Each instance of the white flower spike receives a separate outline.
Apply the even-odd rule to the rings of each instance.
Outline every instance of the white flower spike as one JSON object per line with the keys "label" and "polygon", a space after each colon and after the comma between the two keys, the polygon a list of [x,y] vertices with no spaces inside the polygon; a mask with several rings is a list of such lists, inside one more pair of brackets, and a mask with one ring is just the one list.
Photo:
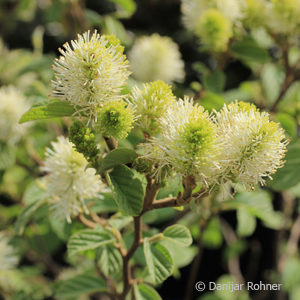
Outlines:
{"label": "white flower spike", "polygon": [[220,177],[223,182],[229,181],[242,183],[249,188],[259,183],[264,184],[266,178],[271,178],[271,175],[275,173],[277,169],[283,166],[287,143],[284,132],[277,123],[269,120],[269,114],[265,112],[261,112],[252,104],[241,102],[235,102],[224,106],[220,112],[216,112],[216,119],[219,137],[223,142],[220,165],[221,163]]}
{"label": "white flower spike", "polygon": [[99,108],[106,102],[122,100],[125,97],[120,92],[127,82],[128,77],[130,73],[128,70],[128,62],[123,54],[124,49],[116,38],[112,36],[102,36],[96,31],[91,35],[89,31],[82,35],[78,35],[78,40],[73,40],[69,43],[64,44],[64,49],[59,49],[61,54],[60,58],[55,60],[53,68],[55,72],[55,79],[52,83],[53,90],[52,95],[53,96],[69,102],[73,105],[76,111],[83,113],[92,121],[96,121]]}
{"label": "white flower spike", "polygon": [[88,167],[88,163],[83,154],[79,153],[74,149],[74,145],[69,140],[62,136],[59,136],[57,142],[52,142],[53,150],[48,148],[46,151],[46,157],[42,171],[49,173],[45,177],[45,182],[47,194],[50,202],[57,213],[64,216],[70,224],[71,220],[71,217],[76,217],[80,212],[89,213],[86,205],[85,200],[97,197],[99,192],[103,190],[105,186],[101,181],[94,168]]}

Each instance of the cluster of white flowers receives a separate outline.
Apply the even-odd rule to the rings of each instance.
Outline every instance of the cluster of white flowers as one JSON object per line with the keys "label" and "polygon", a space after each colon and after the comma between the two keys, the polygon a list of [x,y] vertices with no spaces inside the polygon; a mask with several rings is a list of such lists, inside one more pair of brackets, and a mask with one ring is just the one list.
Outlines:
{"label": "cluster of white flowers", "polygon": [[10,240],[10,239],[4,232],[0,232],[0,290],[6,291],[10,291],[13,290],[15,281],[17,280],[15,271],[19,260],[15,250],[12,245],[9,244]]}
{"label": "cluster of white flowers", "polygon": [[157,34],[154,34],[150,36],[144,36],[137,39],[129,54],[129,59],[133,75],[137,80],[146,82],[149,81],[162,80],[168,83],[175,81],[182,82],[185,76],[184,68],[184,64],[177,44],[173,42],[171,38],[167,37],[163,37]]}
{"label": "cluster of white flowers", "polygon": [[240,21],[243,16],[242,9],[244,6],[244,1],[240,0],[182,0],[182,4],[181,8],[183,16],[183,21],[185,25],[189,30],[193,31],[197,25],[199,19],[204,12],[209,9],[216,9],[232,22]]}
{"label": "cluster of white flowers", "polygon": [[52,142],[53,150],[49,148],[46,151],[46,157],[44,165],[41,169],[48,174],[43,178],[46,186],[47,195],[52,206],[56,213],[64,217],[66,217],[68,222],[71,222],[71,217],[77,216],[80,212],[89,213],[85,201],[89,199],[97,197],[99,192],[104,189],[104,185],[100,179],[100,175],[96,175],[96,171],[94,168],[88,167],[88,163],[83,154],[77,152],[74,148],[74,146],[69,140],[62,136],[59,136],[57,142]]}
{"label": "cluster of white flowers", "polygon": [[282,167],[287,144],[283,131],[276,122],[270,121],[268,113],[259,111],[254,105],[243,102],[237,102],[224,106],[222,110],[211,115],[200,106],[193,104],[192,100],[186,98],[173,103],[160,118],[161,134],[140,146],[142,156],[152,162],[158,168],[155,174],[159,180],[162,172],[166,168],[184,176],[193,175],[199,183],[211,186],[228,182],[241,182],[247,187],[252,187],[259,183],[264,184],[266,178],[271,178],[278,168]]}
{"label": "cluster of white flowers", "polygon": [[283,157],[285,156],[287,141],[285,138],[283,129],[279,128],[278,124],[269,120],[269,115],[265,112],[261,112],[253,105],[242,102],[235,102],[223,108],[220,112],[216,112],[216,118],[218,134],[223,141],[220,163],[221,167],[220,172],[223,181],[229,181],[240,182],[247,186],[251,186],[255,185],[259,182],[264,185],[266,178],[271,178],[271,175],[275,173],[277,169],[283,166]]}
{"label": "cluster of white flowers", "polygon": [[23,135],[26,131],[27,126],[22,125],[18,124],[21,117],[30,107],[29,102],[19,90],[12,86],[5,87],[1,87],[0,90],[0,141],[11,145],[15,144]]}
{"label": "cluster of white flowers", "polygon": [[161,130],[161,134],[157,137],[152,138],[149,143],[145,143],[140,146],[142,152],[145,158],[156,163],[158,168],[157,175],[160,176],[162,170],[166,167],[172,169],[176,172],[185,175],[192,174],[207,185],[218,168],[217,163],[219,148],[216,125],[213,122],[208,113],[202,106],[194,105],[192,100],[186,97],[184,100],[180,99],[176,102],[169,106],[164,115],[160,118]]}
{"label": "cluster of white flowers", "polygon": [[98,34],[96,31],[91,35],[89,31],[82,35],[78,35],[78,39],[65,44],[64,49],[59,49],[61,54],[60,58],[56,60],[53,67],[55,72],[55,81],[52,81],[53,95],[69,102],[74,106],[75,110],[85,114],[90,119],[96,121],[99,108],[106,102],[122,100],[124,97],[121,93],[122,88],[127,84],[127,80],[130,73],[128,70],[128,62],[123,54],[124,49],[116,38]]}
{"label": "cluster of white flowers", "polygon": [[8,236],[3,232],[0,232],[0,271],[3,270],[7,270],[14,269],[18,263],[18,258],[13,247],[9,244],[10,240]]}
{"label": "cluster of white flowers", "polygon": [[172,94],[172,87],[160,80],[144,84],[142,89],[136,86],[132,90],[132,95],[131,99],[133,107],[137,116],[136,125],[144,132],[150,135],[154,135],[160,132],[160,128],[159,121],[160,118],[168,107],[170,105],[176,101],[176,97]]}

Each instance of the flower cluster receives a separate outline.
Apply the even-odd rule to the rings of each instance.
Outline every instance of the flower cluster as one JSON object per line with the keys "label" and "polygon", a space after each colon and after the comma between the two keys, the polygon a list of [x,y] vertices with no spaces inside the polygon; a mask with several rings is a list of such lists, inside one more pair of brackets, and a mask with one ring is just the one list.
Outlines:
{"label": "flower cluster", "polygon": [[210,49],[217,52],[226,50],[229,40],[233,34],[233,25],[239,23],[243,16],[243,2],[239,0],[182,0],[182,4],[181,8],[183,16],[183,21],[186,27],[197,35],[205,45]]}
{"label": "flower cluster", "polygon": [[218,131],[218,135],[222,138],[223,142],[220,164],[221,165],[220,174],[223,181],[241,182],[247,186],[254,186],[259,182],[264,185],[265,178],[271,178],[271,175],[275,173],[277,169],[283,166],[283,158],[285,155],[287,142],[285,138],[283,129],[279,128],[278,124],[269,120],[269,115],[265,112],[261,112],[253,105],[242,102],[236,102],[222,108],[221,112],[216,112],[216,119]]}
{"label": "flower cluster", "polygon": [[161,127],[161,132],[160,136],[152,138],[149,143],[145,143],[140,146],[145,158],[157,164],[157,174],[160,178],[162,170],[166,168],[173,170],[177,173],[184,175],[194,174],[200,181],[208,184],[217,167],[216,163],[218,155],[219,149],[216,126],[213,122],[208,113],[202,106],[194,105],[192,99],[186,98],[183,100],[179,99],[178,101],[169,106],[165,113],[160,119]]}
{"label": "flower cluster", "polygon": [[144,132],[151,136],[158,134],[160,131],[160,124],[159,120],[165,111],[170,105],[176,101],[176,99],[172,92],[172,87],[162,81],[156,81],[144,84],[142,89],[136,86],[133,88],[132,93],[131,101],[136,113],[137,117],[136,125]]}
{"label": "flower cluster", "polygon": [[15,250],[13,246],[9,244],[10,240],[8,236],[3,232],[0,232],[0,290],[6,292],[8,292],[14,289],[15,285],[17,284],[17,280],[16,267],[18,263],[18,257]]}
{"label": "flower cluster", "polygon": [[133,113],[130,107],[123,101],[119,101],[117,102],[109,102],[105,104],[101,110],[98,115],[98,123],[97,123],[99,130],[104,136],[108,137],[112,137],[116,139],[125,139],[132,128],[133,127],[134,117]]}
{"label": "flower cluster", "polygon": [[78,35],[78,39],[64,45],[64,49],[60,49],[61,57],[55,61],[53,68],[55,72],[55,79],[52,83],[53,91],[52,95],[66,101],[70,102],[74,107],[77,112],[84,115],[93,121],[96,121],[98,113],[105,102],[118,101],[123,99],[124,95],[121,94],[122,88],[126,85],[129,74],[128,67],[128,62],[123,54],[124,49],[115,37],[102,35],[101,37],[96,31],[91,35],[89,31],[82,35]]}
{"label": "flower cluster", "polygon": [[3,142],[12,145],[16,143],[22,137],[26,130],[26,126],[18,124],[21,117],[30,107],[28,100],[24,97],[22,93],[12,86],[6,87],[1,87],[0,92],[0,142]]}
{"label": "flower cluster", "polygon": [[129,54],[129,59],[133,75],[137,80],[146,82],[149,81],[162,80],[168,83],[175,81],[180,82],[184,79],[185,74],[184,69],[184,63],[181,57],[178,46],[168,37],[163,37],[157,34],[152,34],[154,35],[140,37],[133,46]]}
{"label": "flower cluster", "polygon": [[264,184],[266,178],[271,178],[278,168],[282,167],[287,145],[283,130],[277,124],[269,119],[269,115],[265,112],[260,112],[255,105],[243,102],[235,102],[225,106],[218,112],[211,115],[201,106],[194,104],[192,100],[186,98],[171,104],[161,117],[159,121],[161,131],[159,135],[140,145],[141,157],[154,165],[156,170],[154,174],[159,180],[166,175],[166,171],[172,171],[183,176],[193,175],[199,183],[210,187],[228,182],[241,182],[247,187],[252,187],[258,183]]}
{"label": "flower cluster", "polygon": [[75,217],[80,213],[87,213],[89,212],[86,205],[85,200],[97,197],[99,192],[104,189],[104,185],[101,181],[99,175],[96,175],[96,169],[88,167],[88,162],[82,154],[77,152],[74,148],[74,144],[62,136],[59,136],[57,142],[52,142],[53,150],[49,148],[46,151],[46,158],[44,164],[41,169],[48,174],[44,178],[44,182],[46,187],[47,195],[52,206],[56,213],[66,218],[68,222],[71,222],[71,217]]}

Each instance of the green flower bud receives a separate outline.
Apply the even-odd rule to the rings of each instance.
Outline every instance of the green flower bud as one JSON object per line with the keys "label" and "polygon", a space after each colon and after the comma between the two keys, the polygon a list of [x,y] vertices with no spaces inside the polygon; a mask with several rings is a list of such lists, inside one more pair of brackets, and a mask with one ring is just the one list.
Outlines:
{"label": "green flower bud", "polygon": [[227,48],[228,43],[233,34],[232,29],[232,24],[230,20],[225,17],[222,13],[215,9],[207,9],[202,15],[199,19],[196,25],[195,32],[201,39],[203,43],[209,48],[214,51],[218,52],[225,51]]}
{"label": "green flower bud", "polygon": [[247,0],[246,1],[246,8],[244,12],[244,19],[243,21],[246,27],[255,28],[265,25],[267,17],[267,13],[266,6],[268,5],[267,1]]}
{"label": "green flower bud", "polygon": [[130,131],[133,127],[134,117],[132,112],[130,108],[126,106],[126,103],[122,101],[114,101],[107,103],[103,106],[98,114],[98,120],[97,124],[100,131],[104,136],[108,137],[112,137],[116,139],[125,139]]}
{"label": "green flower bud", "polygon": [[96,161],[98,152],[95,136],[91,131],[91,129],[86,127],[81,121],[75,121],[70,128],[69,133],[69,139],[75,146],[76,150],[80,153],[82,153],[89,162],[93,163]]}
{"label": "green flower bud", "polygon": [[142,90],[137,87],[133,88],[132,97],[131,97],[133,105],[134,105],[136,114],[138,116],[137,125],[145,132],[152,136],[158,134],[160,131],[160,125],[159,120],[160,118],[166,110],[168,106],[176,101],[176,99],[172,92],[171,86],[167,84],[162,81],[156,81],[144,84]]}

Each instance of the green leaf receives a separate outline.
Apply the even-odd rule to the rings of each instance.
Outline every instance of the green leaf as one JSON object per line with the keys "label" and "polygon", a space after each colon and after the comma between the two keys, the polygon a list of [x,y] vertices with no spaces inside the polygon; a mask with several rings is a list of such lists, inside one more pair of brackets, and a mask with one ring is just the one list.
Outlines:
{"label": "green leaf", "polygon": [[234,55],[239,58],[243,60],[256,62],[259,63],[263,63],[268,61],[269,57],[268,53],[266,49],[262,48],[257,44],[255,40],[250,37],[245,37],[243,40],[237,41],[232,44],[231,50],[233,54]]}
{"label": "green leaf", "polygon": [[221,109],[226,101],[223,97],[217,94],[207,91],[206,90],[204,96],[199,99],[200,102],[199,102],[203,107],[209,111],[211,111],[214,109],[218,110]]}
{"label": "green leaf", "polygon": [[119,207],[124,213],[129,215],[134,216],[138,215],[141,211],[143,206],[144,192],[144,187],[141,181],[136,177],[136,173],[124,165],[120,165],[115,167],[113,171],[107,176],[116,202]]}
{"label": "green leaf", "polygon": [[256,218],[251,214],[245,208],[241,208],[237,210],[237,220],[238,224],[237,231],[238,235],[242,237],[249,236],[253,233],[256,227]]}
{"label": "green leaf", "polygon": [[261,83],[263,90],[264,97],[267,103],[267,104],[271,105],[279,95],[285,76],[284,69],[283,71],[282,67],[277,65],[273,63],[268,63],[263,66],[261,73]]}
{"label": "green leaf", "polygon": [[297,124],[295,119],[288,114],[286,113],[279,113],[276,115],[276,119],[280,122],[281,126],[289,135],[291,137],[295,138],[297,134]]}
{"label": "green leaf", "polygon": [[214,93],[220,93],[224,90],[226,78],[224,73],[220,71],[214,71],[213,73],[207,74],[203,77],[203,84],[206,89]]}
{"label": "green leaf", "polygon": [[169,240],[178,244],[182,246],[188,246],[192,244],[192,239],[191,234],[188,228],[184,226],[179,224],[175,224],[166,228],[163,232],[164,237]]}
{"label": "green leaf", "polygon": [[100,278],[97,276],[90,274],[81,274],[72,278],[65,280],[60,281],[56,283],[55,288],[55,298],[65,300],[77,299],[80,295],[85,294],[89,294],[108,290],[107,289],[106,284],[104,279]]}
{"label": "green leaf", "polygon": [[[221,225],[218,218],[215,218],[211,219],[206,227],[203,232],[203,242],[206,248],[215,249],[220,247],[222,244],[223,240],[223,236],[221,230]],[[199,225],[194,225],[197,226]]]}
{"label": "green leaf", "polygon": [[300,138],[296,142],[288,146],[288,151],[285,158],[286,162],[283,168],[279,169],[273,177],[273,181],[268,181],[268,186],[277,191],[280,191],[288,189],[296,185],[300,182],[300,171],[299,173],[300,166]]}
{"label": "green leaf", "polygon": [[155,245],[150,245],[148,238],[144,238],[144,253],[150,276],[154,284],[158,284],[164,281],[168,277],[172,274],[173,270],[173,261],[171,256],[168,250],[164,246],[159,243],[153,244]]}
{"label": "green leaf", "polygon": [[269,193],[260,190],[252,192],[244,192],[237,194],[234,200],[230,200],[222,203],[232,209],[238,209],[242,208],[246,209],[249,213],[258,218],[262,220],[267,227],[274,229],[280,229],[284,224],[284,217],[282,213],[278,211],[274,211],[272,204],[272,199]]}
{"label": "green leaf", "polygon": [[24,201],[26,205],[19,216],[15,224],[15,228],[16,234],[23,234],[26,225],[35,212],[46,203],[45,191],[41,188],[37,182],[34,182],[29,185],[24,194],[24,196],[23,201]]}
{"label": "green leaf", "polygon": [[136,4],[134,0],[109,0],[112,2],[116,4],[117,4],[123,8],[121,9],[123,9],[131,15],[135,12],[136,8]]}
{"label": "green leaf", "polygon": [[122,268],[122,257],[119,250],[112,245],[108,244],[103,246],[98,249],[97,254],[99,258],[98,260],[98,264],[103,273],[107,276],[110,276],[116,274],[120,272]]}
{"label": "green leaf", "polygon": [[136,152],[134,150],[125,148],[118,148],[108,153],[104,158],[101,163],[100,170],[98,171],[103,172],[114,167],[118,165],[129,163],[134,161],[138,156]]}
{"label": "green leaf", "polygon": [[162,300],[162,299],[155,289],[150,286],[146,284],[140,284],[136,285],[135,283],[134,287],[134,291],[135,297],[136,300]]}
{"label": "green leaf", "polygon": [[22,116],[19,122],[20,124],[26,122],[35,120],[48,119],[73,115],[75,111],[73,107],[67,102],[60,101],[54,100],[45,105],[41,106],[32,107],[31,109]]}
{"label": "green leaf", "polygon": [[129,224],[133,221],[133,218],[129,216],[122,216],[120,215],[122,214],[118,213],[108,219],[108,223],[113,227],[118,230],[120,230],[127,226]]}
{"label": "green leaf", "polygon": [[14,165],[15,161],[15,149],[10,147],[6,144],[2,143],[0,143],[0,170],[4,170],[13,165]]}
{"label": "green leaf", "polygon": [[300,282],[300,261],[298,258],[292,257],[286,261],[282,274],[282,278],[283,286],[285,290],[289,290],[293,288],[294,287],[299,286]]}
{"label": "green leaf", "polygon": [[67,246],[68,250],[68,255],[71,256],[80,252],[88,250],[95,249],[104,245],[111,244],[115,242],[116,241],[114,237],[107,231],[101,228],[97,228],[93,229],[87,229],[81,230],[73,235],[71,237],[69,241]]}

